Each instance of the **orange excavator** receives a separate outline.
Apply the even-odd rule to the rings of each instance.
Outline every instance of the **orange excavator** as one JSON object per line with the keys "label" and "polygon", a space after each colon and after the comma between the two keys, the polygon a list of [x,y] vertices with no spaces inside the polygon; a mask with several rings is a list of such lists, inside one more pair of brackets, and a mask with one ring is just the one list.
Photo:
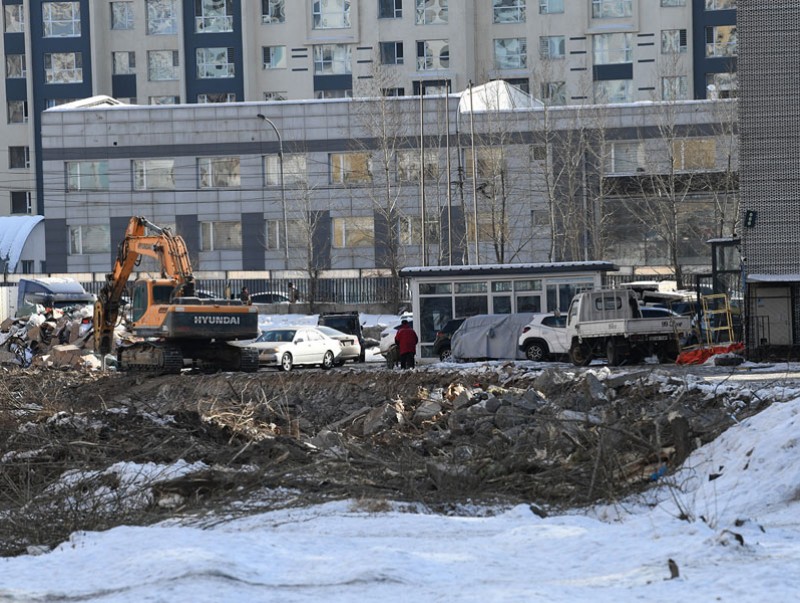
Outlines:
{"label": "orange excavator", "polygon": [[120,344],[117,348],[118,367],[123,370],[136,370],[178,374],[184,366],[184,360],[191,360],[205,370],[257,371],[258,367],[258,350],[228,345],[227,341],[254,338],[258,333],[258,313],[256,307],[247,305],[238,300],[208,299],[195,296],[195,281],[184,239],[168,229],[156,226],[143,217],[133,217],[119,246],[114,266],[98,296],[94,308],[94,333],[95,349],[103,356],[111,352],[115,328],[120,318],[123,296],[127,289],[129,277],[144,257],[154,258],[160,265],[160,278],[142,278],[133,282],[129,320],[136,341]]}

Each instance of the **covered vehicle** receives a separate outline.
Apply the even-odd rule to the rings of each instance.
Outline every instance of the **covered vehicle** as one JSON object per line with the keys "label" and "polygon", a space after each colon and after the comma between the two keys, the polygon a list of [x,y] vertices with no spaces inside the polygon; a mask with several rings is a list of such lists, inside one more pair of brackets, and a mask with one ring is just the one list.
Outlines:
{"label": "covered vehicle", "polygon": [[36,311],[37,305],[47,308],[56,308],[61,309],[73,306],[94,304],[96,297],[92,293],[87,293],[80,283],[71,278],[49,277],[42,277],[38,278],[25,278],[19,280],[18,287],[16,316],[26,316]]}
{"label": "covered vehicle", "polygon": [[327,336],[314,327],[302,326],[288,326],[271,328],[263,331],[255,340],[229,342],[229,345],[254,349],[258,351],[258,360],[260,365],[271,366],[276,366],[285,371],[290,371],[295,365],[317,365],[325,369],[331,369],[337,361],[341,353],[341,345],[338,341]]}
{"label": "covered vehicle", "polygon": [[467,318],[454,333],[451,339],[452,357],[462,360],[495,359],[525,359],[525,354],[518,346],[518,338],[524,327],[530,323],[533,316],[532,312],[521,314],[489,315],[478,315]]}
{"label": "covered vehicle", "polygon": [[341,354],[337,360],[337,364],[342,364],[348,360],[352,360],[358,362],[362,354],[362,348],[358,338],[354,335],[345,333],[333,328],[325,326],[317,326],[318,330],[329,337],[338,340],[342,347]]}

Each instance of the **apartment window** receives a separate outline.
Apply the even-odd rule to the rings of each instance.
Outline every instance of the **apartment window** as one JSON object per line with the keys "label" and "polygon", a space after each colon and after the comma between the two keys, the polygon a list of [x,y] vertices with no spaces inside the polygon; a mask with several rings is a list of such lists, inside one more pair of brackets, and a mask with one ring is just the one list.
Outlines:
{"label": "apartment window", "polygon": [[83,81],[82,74],[82,54],[78,52],[68,52],[66,53],[49,53],[44,55],[45,73],[45,83],[52,84],[79,83]]}
{"label": "apartment window", "polygon": [[542,36],[539,38],[540,46],[539,45],[540,58],[544,60],[550,60],[563,59],[565,56],[565,36],[561,35],[562,36]]}
{"label": "apartment window", "polygon": [[527,67],[527,38],[506,38],[504,39],[494,39],[494,60],[496,69],[522,69]]}
{"label": "apartment window", "polygon": [[549,105],[566,105],[566,83],[563,81],[550,81],[548,82],[542,82],[541,89],[542,99]]}
{"label": "apartment window", "polygon": [[387,97],[400,97],[405,96],[405,89],[402,87],[389,87],[385,88],[381,88],[381,95]]}
{"label": "apartment window", "polygon": [[680,75],[682,76],[665,76],[661,78],[661,99],[665,101],[685,100],[688,99],[688,84],[686,76]]}
{"label": "apartment window", "polygon": [[733,25],[725,26],[707,27],[705,31],[706,36],[706,57],[728,57],[737,55],[737,27]]}
{"label": "apartment window", "polygon": [[346,74],[351,74],[351,54],[352,50],[350,45],[342,44],[329,44],[325,45],[316,45],[313,47],[314,61],[314,73],[317,75]]}
{"label": "apartment window", "polygon": [[632,6],[632,0],[592,0],[592,18],[616,18],[629,17],[633,15]]}
{"label": "apartment window", "polygon": [[9,160],[9,169],[24,169],[30,167],[30,151],[28,146],[13,146],[8,148]]}
{"label": "apartment window", "polygon": [[[305,155],[293,154],[284,154],[283,161],[283,173],[284,185],[305,185],[307,182],[307,159]],[[266,155],[264,158],[264,164],[265,184],[268,186],[280,186],[280,159],[278,155]]]}
{"label": "apartment window", "polygon": [[196,51],[197,73],[197,78],[202,79],[232,78],[235,74],[234,53],[234,48],[198,48]]}
{"label": "apartment window", "polygon": [[633,174],[645,171],[645,158],[644,145],[638,141],[622,141],[610,143],[605,159],[605,174],[611,175],[620,174]]}
{"label": "apartment window", "polygon": [[736,73],[712,73],[706,75],[706,85],[710,98],[733,98],[737,97],[738,81]]}
{"label": "apartment window", "polygon": [[593,37],[593,41],[594,65],[628,63],[632,62],[632,34],[624,33],[611,33],[609,34],[598,34]]}
{"label": "apartment window", "polygon": [[[477,169],[477,179],[488,180],[500,175],[505,169],[505,161],[503,149],[499,147],[493,147],[483,146],[475,149],[475,157]],[[465,151],[465,173],[468,178],[474,178],[476,173],[473,164],[471,151]]]}
{"label": "apartment window", "polygon": [[177,33],[177,12],[175,0],[146,0],[147,32],[148,35],[168,35]]}
{"label": "apartment window", "polygon": [[493,23],[524,23],[526,20],[526,0],[492,0],[493,18]]}
{"label": "apartment window", "polygon": [[199,185],[201,189],[214,188],[231,188],[240,186],[240,157],[203,157],[198,160]]}
{"label": "apartment window", "polygon": [[179,54],[177,50],[155,50],[153,51],[148,51],[148,81],[154,81],[179,80]]}
{"label": "apartment window", "polygon": [[135,62],[135,53],[131,51],[117,51],[112,53],[113,74],[115,75],[134,74],[136,65]]}
{"label": "apartment window", "polygon": [[518,88],[527,94],[531,93],[530,92],[530,83],[528,78],[503,78],[503,80],[509,84]]}
{"label": "apartment window", "polygon": [[108,177],[108,161],[70,161],[66,163],[66,176],[67,184],[66,189],[71,192],[82,191],[95,191],[108,190],[109,186]]}
{"label": "apartment window", "polygon": [[714,169],[716,166],[716,144],[714,139],[702,138],[695,139],[681,139],[673,141],[672,147],[673,155],[673,168],[677,170],[701,170]]}
{"label": "apartment window", "polygon": [[404,51],[403,42],[380,42],[380,50],[381,64],[387,65],[390,64],[403,64],[404,60]]}
{"label": "apartment window", "polygon": [[329,155],[330,183],[335,184],[364,183],[372,181],[371,167],[369,155],[365,153],[354,152],[356,153],[333,153]]}
{"label": "apartment window", "polygon": [[313,0],[313,6],[312,10],[313,18],[313,29],[341,29],[350,27],[350,0]]}
{"label": "apartment window", "polygon": [[[397,157],[397,179],[401,182],[419,182],[421,161],[419,152],[415,151],[399,151]],[[438,157],[430,152],[425,154],[425,163],[424,176],[425,180],[437,180],[440,174]]]}
{"label": "apartment window", "polygon": [[661,30],[661,54],[669,54],[686,53],[688,48],[687,35],[687,29],[670,29],[670,30]]}
{"label": "apartment window", "polygon": [[317,99],[331,99],[352,98],[352,89],[327,89],[325,90],[316,90],[314,98]]}
{"label": "apartment window", "polygon": [[556,14],[564,12],[564,0],[539,0],[539,14]]}
{"label": "apartment window", "polygon": [[195,0],[195,33],[233,32],[233,0]]}
{"label": "apartment window", "polygon": [[79,225],[79,226],[69,226],[70,244],[70,255],[81,255],[95,253],[106,253],[111,251],[110,229],[108,225]]}
{"label": "apartment window", "polygon": [[369,247],[374,246],[374,225],[373,218],[369,217],[342,217],[332,219],[333,239],[333,247],[338,248]]}
{"label": "apartment window", "polygon": [[267,91],[263,93],[263,97],[265,101],[283,101],[287,100],[288,96],[288,91]]}
{"label": "apartment window", "polygon": [[535,144],[529,146],[530,156],[530,160],[535,162],[538,161],[547,161],[547,146],[544,144]]}
{"label": "apartment window", "polygon": [[7,103],[7,109],[8,123],[26,123],[28,120],[28,105],[27,101],[21,100],[9,100]]}
{"label": "apartment window", "polygon": [[379,0],[379,18],[402,18],[402,0]]}
{"label": "apartment window", "polygon": [[111,30],[130,30],[134,29],[133,1],[116,1],[111,3]]}
{"label": "apartment window", "polygon": [[262,23],[268,24],[271,23],[285,23],[285,0],[261,0],[261,17]]}
{"label": "apartment window", "polygon": [[714,10],[733,9],[737,8],[737,0],[705,0],[705,10]]}
{"label": "apartment window", "polygon": [[4,5],[4,31],[7,33],[23,33],[25,28],[25,21],[24,4]]}
{"label": "apartment window", "polygon": [[416,24],[420,25],[437,24],[444,24],[448,23],[448,0],[416,0]]}
{"label": "apartment window", "polygon": [[25,78],[27,74],[26,63],[26,54],[6,54],[6,78]]}
{"label": "apartment window", "polygon": [[134,190],[175,190],[174,163],[174,159],[150,159],[148,160],[133,160],[133,178]]}
{"label": "apartment window", "polygon": [[609,80],[594,82],[595,103],[623,103],[632,101],[632,84],[631,80]]}
{"label": "apartment window", "polygon": [[426,40],[417,42],[417,71],[421,71],[447,69],[449,66],[449,43],[447,39],[441,40]]}
{"label": "apartment window", "polygon": [[156,96],[150,96],[148,99],[148,103],[151,105],[165,105],[180,104],[180,96],[162,95],[158,95]]}
{"label": "apartment window", "polygon": [[33,210],[32,195],[30,191],[11,191],[11,214],[31,214]]}
{"label": "apartment window", "polygon": [[242,247],[242,234],[241,223],[237,221],[209,221],[200,223],[201,229],[201,239],[200,246],[202,251],[229,250],[240,250]]}
{"label": "apartment window", "polygon": [[286,46],[264,46],[262,49],[262,65],[263,69],[285,69],[287,65],[286,56]]}
{"label": "apartment window", "polygon": [[[286,229],[288,232],[288,248],[307,248],[311,234],[312,224],[300,219],[289,219],[286,224]],[[283,220],[266,220],[266,248],[269,250],[280,250],[284,249],[283,241],[284,239],[284,224]]]}
{"label": "apartment window", "polygon": [[661,0],[661,7],[671,7],[686,6],[686,0]]}
{"label": "apartment window", "polygon": [[235,93],[228,93],[222,92],[220,93],[204,93],[196,95],[198,104],[221,103],[229,103],[236,102],[236,97]]}
{"label": "apartment window", "polygon": [[81,34],[81,27],[80,2],[43,2],[42,7],[44,37],[79,37]]}

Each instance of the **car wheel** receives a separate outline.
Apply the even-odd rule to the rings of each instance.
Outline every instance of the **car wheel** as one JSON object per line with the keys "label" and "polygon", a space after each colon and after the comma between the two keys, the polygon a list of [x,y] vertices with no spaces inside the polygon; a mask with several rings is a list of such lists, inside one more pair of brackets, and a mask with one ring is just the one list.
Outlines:
{"label": "car wheel", "polygon": [[293,359],[291,353],[285,352],[281,359],[281,369],[286,372],[291,371],[293,367]]}
{"label": "car wheel", "polygon": [[532,341],[525,344],[525,355],[528,360],[538,362],[547,360],[548,352],[546,345],[539,341]]}
{"label": "car wheel", "polygon": [[452,351],[450,348],[446,348],[442,350],[441,351],[439,355],[440,361],[445,362],[451,362],[453,359]]}
{"label": "car wheel", "polygon": [[325,352],[323,358],[321,367],[325,370],[328,370],[332,368],[334,364],[334,355],[330,350]]}

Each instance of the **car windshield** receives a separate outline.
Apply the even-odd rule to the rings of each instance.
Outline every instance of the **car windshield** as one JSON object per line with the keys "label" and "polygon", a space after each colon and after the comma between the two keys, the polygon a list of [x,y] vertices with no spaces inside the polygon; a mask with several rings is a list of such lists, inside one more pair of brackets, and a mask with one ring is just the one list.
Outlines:
{"label": "car windshield", "polygon": [[292,342],[295,336],[296,332],[295,330],[283,329],[275,330],[265,331],[258,339],[259,342]]}

